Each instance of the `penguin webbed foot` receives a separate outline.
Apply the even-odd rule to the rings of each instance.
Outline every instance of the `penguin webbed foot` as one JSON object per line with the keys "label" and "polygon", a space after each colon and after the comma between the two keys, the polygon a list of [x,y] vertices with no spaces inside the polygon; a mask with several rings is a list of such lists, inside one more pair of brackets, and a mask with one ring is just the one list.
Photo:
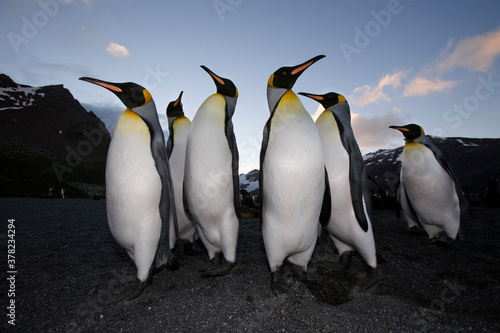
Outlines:
{"label": "penguin webbed foot", "polygon": [[115,305],[119,303],[124,301],[128,301],[136,298],[141,295],[144,290],[149,283],[149,280],[143,282],[138,279],[133,280],[135,281],[130,281],[125,284],[120,292],[112,299],[108,303],[108,305]]}
{"label": "penguin webbed foot", "polygon": [[295,265],[292,264],[292,268],[294,279],[297,281],[299,281],[305,285],[311,292],[314,296],[320,298],[326,301],[326,297],[323,291],[322,285],[318,283],[307,278],[307,272],[302,269],[302,267]]}
{"label": "penguin webbed foot", "polygon": [[365,291],[373,287],[377,283],[379,278],[379,274],[377,268],[376,268],[366,265],[366,275],[363,276],[358,279],[357,280],[355,284],[360,287],[361,291]]}
{"label": "penguin webbed foot", "polygon": [[289,293],[289,288],[285,281],[283,277],[282,267],[280,266],[277,271],[271,273],[271,289],[274,295],[278,297],[282,295],[285,295]]}
{"label": "penguin webbed foot", "polygon": [[174,258],[172,258],[167,262],[166,267],[171,271],[177,271],[179,269],[180,265],[180,263]]}
{"label": "penguin webbed foot", "polygon": [[229,274],[232,270],[235,265],[234,263],[229,262],[223,257],[222,253],[217,253],[210,261],[210,266],[202,271],[201,278],[205,278],[223,276]]}
{"label": "penguin webbed foot", "polygon": [[321,265],[322,269],[329,269],[338,272],[346,272],[350,269],[352,261],[352,252],[348,251],[341,254],[337,262],[322,262]]}
{"label": "penguin webbed foot", "polygon": [[412,226],[412,227],[408,229],[408,233],[412,235],[417,235],[421,233],[421,229],[417,226],[416,225]]}
{"label": "penguin webbed foot", "polygon": [[200,249],[196,249],[194,245],[196,245],[195,244],[188,241],[183,241],[183,253],[188,256],[196,256],[205,255],[206,253]]}
{"label": "penguin webbed foot", "polygon": [[430,239],[431,243],[444,248],[450,248],[455,244],[456,240],[450,237],[444,233],[441,233],[436,236]]}
{"label": "penguin webbed foot", "polygon": [[175,258],[172,252],[169,248],[164,245],[158,247],[154,262],[153,270],[153,274],[162,271],[165,267],[172,271],[178,270],[180,266],[178,261]]}

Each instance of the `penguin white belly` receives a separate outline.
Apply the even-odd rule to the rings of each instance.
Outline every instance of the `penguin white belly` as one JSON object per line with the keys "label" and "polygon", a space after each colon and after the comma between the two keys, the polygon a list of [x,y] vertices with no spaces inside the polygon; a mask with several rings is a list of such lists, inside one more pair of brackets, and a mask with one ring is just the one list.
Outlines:
{"label": "penguin white belly", "polygon": [[359,252],[370,266],[376,267],[376,260],[374,238],[370,220],[366,208],[366,204],[363,199],[364,211],[368,221],[368,230],[365,232],[360,226],[355,215],[352,202],[349,172],[349,156],[341,141],[340,132],[334,117],[330,111],[325,111],[318,119],[316,123],[324,149],[325,160],[330,186],[332,211],[327,229],[330,235],[336,238],[335,243],[341,255],[343,251],[349,251],[354,248]]}
{"label": "penguin white belly", "polygon": [[225,101],[221,95],[215,94],[208,98],[200,107],[190,127],[186,155],[185,184],[186,196],[190,212],[195,218],[201,238],[207,240],[207,248],[211,257],[216,252],[227,249],[224,255],[227,260],[234,262],[236,255],[228,252],[235,252],[238,229],[238,219],[235,211],[233,191],[232,160],[232,155],[225,132],[225,115],[224,111]]}
{"label": "penguin white belly", "polygon": [[290,255],[297,254],[296,262],[289,258],[292,263],[302,266],[306,266],[312,254],[317,236],[317,228],[324,190],[325,183],[323,154],[319,137],[317,130],[312,119],[302,106],[300,112],[287,110],[285,105],[280,104],[273,117],[269,134],[269,138],[263,166],[264,183],[263,190],[265,203],[263,213],[263,237],[270,266],[272,271],[282,264],[283,260]]}
{"label": "penguin white belly", "polygon": [[[175,133],[173,149],[169,161],[172,180],[174,189],[175,203],[180,239],[192,242],[196,231],[196,227],[192,221],[187,216],[184,209],[183,196],[183,186],[185,166],[187,135],[189,128],[189,124],[183,124],[189,122],[186,117],[186,120],[180,119],[175,120],[174,126],[174,133]],[[171,234],[175,239],[175,230],[171,230]],[[178,124],[179,121],[183,121],[184,123]]]}
{"label": "penguin white belly", "polygon": [[106,168],[106,200],[108,223],[112,234],[119,244],[126,249],[138,268],[138,277],[142,280],[146,279],[155,255],[161,231],[161,219],[159,209],[161,194],[161,180],[151,153],[149,131],[146,124],[136,115],[131,111],[125,111],[118,121],[109,147]]}
{"label": "penguin white belly", "polygon": [[402,162],[401,179],[411,204],[415,210],[419,219],[430,238],[437,236],[439,229],[445,231],[449,237],[455,239],[458,232],[460,220],[460,211],[459,202],[454,183],[448,173],[444,170],[436,159],[432,151],[423,145],[418,143],[409,143],[404,146]]}

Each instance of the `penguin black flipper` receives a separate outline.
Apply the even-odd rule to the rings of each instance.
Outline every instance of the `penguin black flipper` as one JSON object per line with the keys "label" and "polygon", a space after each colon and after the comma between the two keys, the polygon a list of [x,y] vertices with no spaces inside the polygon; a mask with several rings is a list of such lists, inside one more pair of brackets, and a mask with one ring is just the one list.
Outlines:
{"label": "penguin black flipper", "polygon": [[[365,194],[363,185],[366,183],[364,170],[365,166],[363,158],[358,145],[352,132],[352,128],[345,128],[337,115],[333,113],[341,134],[340,136],[342,143],[348,154],[349,158],[349,179],[351,194],[351,200],[356,218],[362,230],[366,232],[368,229],[368,221],[365,213],[364,204]],[[351,133],[346,133],[347,130]]]}
{"label": "penguin black flipper", "polygon": [[[162,196],[162,198],[168,198],[168,202],[160,202],[160,213],[162,224],[160,238],[154,262],[154,269],[158,269],[165,265],[174,270],[178,268],[178,264],[174,259],[169,246],[169,229],[170,221],[173,220],[175,231],[178,240],[179,238],[179,232],[177,220],[177,215],[175,209],[174,193],[166,148],[163,146],[156,146],[156,154],[163,162],[163,166],[159,171],[162,182],[162,191],[168,192],[168,196]],[[167,201],[167,199],[162,199],[162,201]],[[164,181],[165,177],[168,181]]]}
{"label": "penguin black flipper", "polygon": [[174,130],[173,126],[169,126],[169,130],[170,134],[168,140],[167,139],[167,144],[166,149],[167,157],[169,160],[172,153],[174,144],[173,139]]}
{"label": "penguin black flipper", "polygon": [[228,142],[232,157],[232,171],[233,191],[235,211],[239,219],[241,212],[241,208],[239,188],[239,176],[238,172],[239,166],[239,154],[233,128],[233,124],[231,119],[226,111],[225,132]]}
{"label": "penguin black flipper", "polygon": [[320,214],[320,223],[324,228],[327,224],[328,225],[331,215],[332,206],[331,201],[331,197],[330,186],[329,182],[328,173],[325,166],[325,190],[324,194],[323,203]]}
{"label": "penguin black flipper", "polygon": [[[364,161],[357,145],[355,141],[351,143],[349,155],[349,177],[351,192],[351,198],[356,218],[361,228],[366,232],[368,229],[368,221],[366,216],[363,201],[364,203],[365,194],[363,188],[363,186],[366,182],[364,174]],[[356,145],[356,148],[352,147],[352,143]]]}
{"label": "penguin black flipper", "polygon": [[466,205],[472,218],[472,212],[469,204],[465,196],[465,195],[460,186],[458,180],[445,158],[441,151],[434,145],[427,140],[421,143],[432,151],[436,159],[444,170],[449,174],[453,181],[456,189],[456,191],[460,198]]}
{"label": "penguin black flipper", "polygon": [[413,204],[412,204],[407,192],[403,185],[401,185],[401,189],[405,190],[404,191],[407,204],[408,204],[409,212],[413,218],[413,219],[417,221],[422,228],[422,224],[419,219],[415,209],[414,208]]}
{"label": "penguin black flipper", "polygon": [[193,218],[194,218],[190,212],[189,206],[187,198],[186,189],[185,181],[184,179],[183,186],[183,202],[184,210],[186,214],[186,215],[189,219],[193,220]]}
{"label": "penguin black flipper", "polygon": [[265,183],[264,180],[265,176],[263,172],[263,167],[269,139],[269,133],[271,125],[272,119],[272,113],[265,125],[263,132],[263,137],[261,146],[260,157],[260,162],[259,185],[259,200],[260,206],[259,210],[260,224],[262,228],[263,223],[262,214],[265,203],[264,190]]}
{"label": "penguin black flipper", "polygon": [[397,219],[399,219],[401,216],[401,201],[400,197],[401,191],[401,183],[399,179],[398,180],[396,185],[396,189],[395,196],[396,200],[395,211]]}

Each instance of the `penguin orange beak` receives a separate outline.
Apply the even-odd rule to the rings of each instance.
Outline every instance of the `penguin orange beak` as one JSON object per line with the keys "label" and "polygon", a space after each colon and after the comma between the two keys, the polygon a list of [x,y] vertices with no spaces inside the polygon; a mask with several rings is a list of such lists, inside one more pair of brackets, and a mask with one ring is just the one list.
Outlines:
{"label": "penguin orange beak", "polygon": [[181,91],[179,96],[174,103],[174,107],[176,107],[178,106],[179,103],[181,107],[182,105],[181,100],[182,94],[183,96],[183,91]]}
{"label": "penguin orange beak", "polygon": [[96,79],[88,77],[80,77],[79,79],[83,81],[84,81],[98,85],[99,85],[115,93],[121,93],[122,91],[123,90],[114,83],[108,82],[101,80]]}
{"label": "penguin orange beak", "polygon": [[308,97],[317,101],[321,103],[324,99],[325,98],[321,95],[316,95],[303,92],[299,92],[298,94]]}
{"label": "penguin orange beak", "polygon": [[224,86],[225,84],[224,80],[218,76],[205,66],[203,65],[200,66],[213,78],[213,79],[216,83],[216,85],[220,85]]}
{"label": "penguin orange beak", "polygon": [[402,132],[409,132],[410,130],[408,128],[400,126],[389,126],[389,128],[398,130]]}
{"label": "penguin orange beak", "polygon": [[303,72],[309,67],[316,62],[321,59],[325,57],[325,55],[319,55],[299,65],[295,66],[291,72],[291,75],[299,75]]}

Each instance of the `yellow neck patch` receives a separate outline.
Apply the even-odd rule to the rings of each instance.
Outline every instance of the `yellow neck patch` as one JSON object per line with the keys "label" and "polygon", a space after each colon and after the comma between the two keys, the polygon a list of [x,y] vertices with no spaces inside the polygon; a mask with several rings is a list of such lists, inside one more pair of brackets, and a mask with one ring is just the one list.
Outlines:
{"label": "yellow neck patch", "polygon": [[299,98],[298,97],[292,90],[288,90],[282,97],[278,105],[277,112],[282,111],[289,114],[300,113],[307,112],[304,108]]}
{"label": "yellow neck patch", "polygon": [[149,130],[146,124],[139,115],[138,115],[130,109],[126,109],[119,118],[115,128],[114,133],[127,132],[133,131],[134,132],[140,132],[149,135]]}
{"label": "yellow neck patch", "polygon": [[268,82],[268,86],[273,87],[271,88],[275,88],[273,84],[274,76],[274,72],[269,78]]}
{"label": "yellow neck patch", "polygon": [[144,89],[143,92],[145,98],[145,102],[144,105],[145,105],[152,100],[152,97],[148,90]]}

